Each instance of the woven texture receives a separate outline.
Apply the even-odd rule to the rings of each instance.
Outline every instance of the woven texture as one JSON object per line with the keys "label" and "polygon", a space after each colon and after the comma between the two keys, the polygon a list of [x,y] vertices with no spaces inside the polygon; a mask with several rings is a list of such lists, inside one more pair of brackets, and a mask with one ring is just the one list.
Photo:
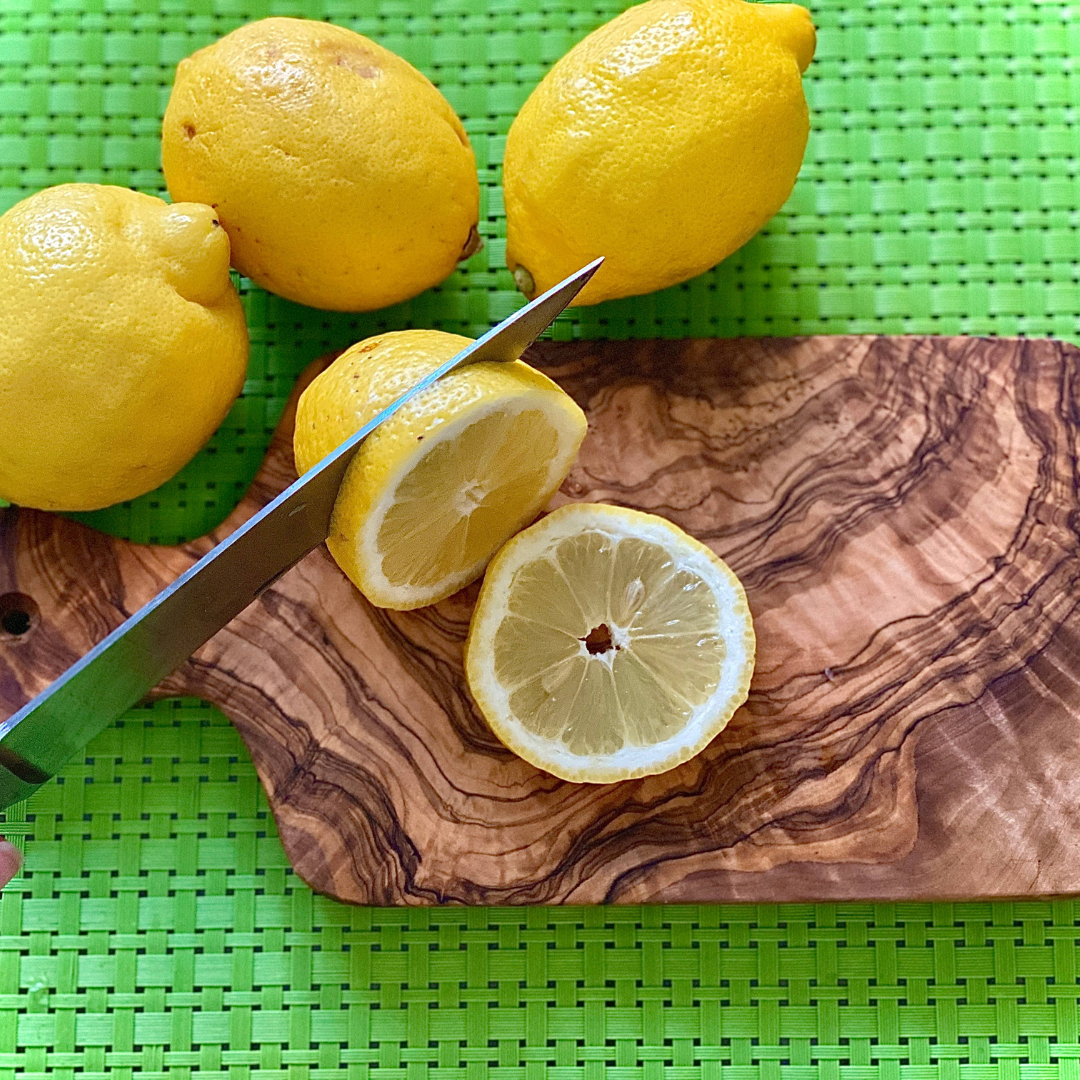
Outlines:
{"label": "woven texture", "polygon": [[1077,968],[1080,902],[705,907],[380,910],[347,907],[312,895],[287,868],[258,785],[233,729],[213,711],[180,701],[138,711],[94,741],[86,760],[34,799],[30,872],[0,899],[0,1076],[162,1074],[242,1078],[257,1067],[263,1078],[409,1080],[906,1080],[1073,1080],[1080,1071]]}
{"label": "woven texture", "polygon": [[353,1080],[961,1080],[1073,1080],[1080,1072],[1077,997],[1080,903],[852,904],[708,907],[380,910],[347,907],[312,895],[287,868],[261,793],[235,732],[217,713],[183,701],[137,711],[93,742],[84,765],[72,767],[33,802],[29,872],[0,899],[0,1077],[158,1075],[167,1070],[240,1080],[256,1068],[266,1080]]}
{"label": "woven texture", "polygon": [[[288,868],[247,754],[225,719],[194,701],[134,710],[29,803],[10,812],[4,831],[27,847],[26,871],[0,897],[0,1077],[199,1074],[239,1080],[256,1067],[281,1080],[424,1080],[1017,1080],[1080,1080],[1077,967],[1080,903],[401,911],[350,909],[312,895]],[[1032,0],[943,3],[908,0],[813,0],[820,48],[806,80],[815,126],[797,191],[769,229],[715,271],[663,294],[584,309],[558,321],[554,336],[617,337],[855,332],[956,332],[1080,336],[1077,187],[1080,24],[1071,5]],[[157,133],[175,61],[244,21],[276,13],[328,18],[376,38],[428,72],[462,115],[479,158],[485,248],[439,289],[393,309],[361,317],[317,313],[243,286],[254,348],[245,393],[213,441],[180,476],[150,496],[83,519],[136,540],[170,543],[207,531],[229,510],[253,475],[297,372],[313,357],[379,329],[424,325],[477,334],[520,303],[504,265],[499,165],[506,128],[535,81],[566,48],[625,4],[539,0],[0,0],[0,210],[39,187],[70,180],[109,182],[161,193]]]}

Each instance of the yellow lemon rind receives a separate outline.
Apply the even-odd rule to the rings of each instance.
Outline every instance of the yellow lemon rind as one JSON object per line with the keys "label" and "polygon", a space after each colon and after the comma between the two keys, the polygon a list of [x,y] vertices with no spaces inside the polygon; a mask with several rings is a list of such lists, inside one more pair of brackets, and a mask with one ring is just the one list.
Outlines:
{"label": "yellow lemon rind", "polygon": [[744,245],[788,200],[803,160],[811,123],[801,78],[814,53],[816,37],[810,13],[798,5],[750,3],[743,0],[649,0],[632,6],[586,37],[556,62],[522,105],[508,132],[503,159],[503,189],[506,223],[505,259],[518,287],[531,298],[599,254],[606,263],[571,303],[579,307],[668,288],[701,274]]}
{"label": "yellow lemon rind", "polygon": [[321,310],[374,311],[417,295],[447,278],[465,255],[475,251],[479,212],[479,187],[474,154],[463,125],[444,95],[416,68],[390,50],[348,28],[316,20],[272,17],[245,23],[180,62],[163,118],[161,156],[164,178],[173,200],[213,204],[231,240],[234,267],[268,291]]}
{"label": "yellow lemon rind", "polygon": [[242,304],[229,278],[229,243],[210,206],[175,203],[113,185],[71,183],[45,188],[0,214],[0,292],[5,310],[0,322],[0,425],[6,441],[0,460],[0,497],[18,505],[53,511],[90,511],[136,498],[160,486],[188,463],[224,419],[244,384],[249,345]]}

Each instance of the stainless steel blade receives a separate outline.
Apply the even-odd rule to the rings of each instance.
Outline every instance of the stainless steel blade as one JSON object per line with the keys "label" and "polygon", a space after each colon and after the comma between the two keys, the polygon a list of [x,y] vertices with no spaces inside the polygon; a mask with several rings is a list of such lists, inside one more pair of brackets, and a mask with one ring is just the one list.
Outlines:
{"label": "stainless steel blade", "polygon": [[603,260],[597,259],[513,314],[411,388],[117,628],[44,691],[0,725],[0,808],[21,800],[56,773],[69,758],[104,727],[135,704],[297,562],[326,539],[338,488],[361,441],[412,398],[461,364],[483,361],[514,361],[545,330],[595,273]]}

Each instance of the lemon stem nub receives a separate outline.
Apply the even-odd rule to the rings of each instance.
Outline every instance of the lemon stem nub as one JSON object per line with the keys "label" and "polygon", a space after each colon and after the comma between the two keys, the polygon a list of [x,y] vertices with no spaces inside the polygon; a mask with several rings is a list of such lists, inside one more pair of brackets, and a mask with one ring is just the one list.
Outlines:
{"label": "lemon stem nub", "polygon": [[516,287],[529,300],[533,299],[536,293],[536,288],[534,280],[530,272],[524,266],[518,266],[513,271],[513,275]]}
{"label": "lemon stem nub", "polygon": [[470,229],[466,242],[461,253],[458,258],[458,262],[463,262],[467,260],[482,249],[484,245],[484,240],[479,232],[476,223]]}

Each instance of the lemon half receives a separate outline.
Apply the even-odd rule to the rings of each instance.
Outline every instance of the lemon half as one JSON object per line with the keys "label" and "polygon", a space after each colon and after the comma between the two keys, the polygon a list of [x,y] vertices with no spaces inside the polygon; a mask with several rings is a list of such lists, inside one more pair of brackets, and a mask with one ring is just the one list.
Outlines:
{"label": "lemon half", "polygon": [[466,646],[466,673],[471,693],[497,736],[525,760],[565,780],[606,783],[665,772],[700,752],[724,727],[747,696],[754,663],[755,637],[746,595],[734,573],[712,551],[665,519],[637,511],[597,504],[575,504],[558,509],[512,539],[490,563],[473,617]]}
{"label": "lemon half", "polygon": [[[586,417],[574,401],[551,380],[521,361],[511,363],[483,362],[460,367],[414,398],[363,442],[339,490],[327,545],[338,564],[373,604],[407,610],[438,601],[475,580],[504,541],[538,515],[567,475],[586,432]],[[299,401],[294,446],[298,470],[304,472],[414,384],[471,342],[468,338],[442,332],[413,330],[383,334],[349,348],[307,388]]]}

